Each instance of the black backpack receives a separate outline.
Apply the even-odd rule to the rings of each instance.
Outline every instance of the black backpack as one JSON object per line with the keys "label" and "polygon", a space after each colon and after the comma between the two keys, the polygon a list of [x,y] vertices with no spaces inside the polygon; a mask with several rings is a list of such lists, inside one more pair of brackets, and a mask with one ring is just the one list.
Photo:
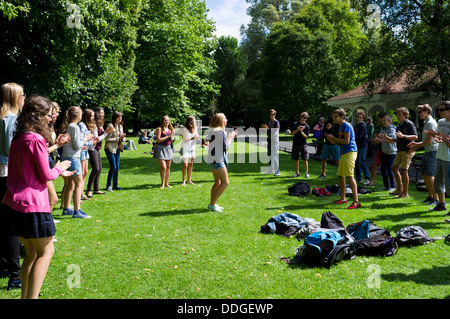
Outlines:
{"label": "black backpack", "polygon": [[375,256],[379,256],[390,257],[396,254],[398,250],[398,246],[394,237],[392,237],[385,235],[376,235],[371,237],[362,239],[356,241],[356,245],[357,255]]}
{"label": "black backpack", "polygon": [[[356,250],[355,241],[352,236],[348,234],[345,230],[340,230],[338,231],[328,232],[340,235],[339,239],[335,242],[326,238],[322,241],[311,244],[308,242],[308,238],[318,235],[314,233],[306,237],[303,245],[296,249],[296,256],[301,260],[299,261],[305,263],[312,267],[324,267],[328,268],[342,260],[353,259],[356,257]],[[327,233],[326,231],[321,233]]]}
{"label": "black backpack", "polygon": [[294,196],[305,196],[310,194],[311,190],[311,188],[309,184],[305,182],[301,181],[289,187],[288,188],[289,195]]}
{"label": "black backpack", "polygon": [[435,239],[429,237],[428,235],[421,226],[411,226],[405,227],[399,230],[396,234],[396,242],[400,245],[410,246],[415,245],[420,245],[429,243],[435,241]]}
{"label": "black backpack", "polygon": [[351,224],[346,227],[347,232],[350,234],[357,240],[368,238],[375,236],[378,236],[385,235],[390,237],[390,232],[387,230],[379,227],[375,225],[372,221],[368,220],[364,220],[359,222]]}

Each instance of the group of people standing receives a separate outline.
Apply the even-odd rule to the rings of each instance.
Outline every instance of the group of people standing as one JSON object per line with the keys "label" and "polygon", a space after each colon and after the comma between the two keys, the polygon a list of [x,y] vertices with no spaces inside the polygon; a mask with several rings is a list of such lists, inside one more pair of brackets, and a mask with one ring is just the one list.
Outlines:
{"label": "group of people standing", "polygon": [[[422,141],[418,142],[418,135],[416,127],[413,122],[409,120],[409,110],[402,106],[395,111],[399,124],[394,127],[392,118],[387,112],[380,112],[377,116],[381,125],[379,133],[375,134],[372,119],[368,117],[369,126],[365,122],[366,115],[364,111],[356,112],[356,123],[354,128],[346,119],[346,112],[342,109],[336,109],[328,120],[322,117],[320,123],[313,128],[315,138],[322,138],[324,142],[321,157],[322,171],[319,179],[326,179],[326,171],[327,161],[330,157],[337,162],[338,168],[339,185],[341,190],[345,189],[347,179],[352,190],[353,202],[347,209],[352,209],[361,207],[358,197],[357,183],[361,182],[368,186],[374,186],[374,179],[379,166],[385,190],[397,198],[409,197],[409,177],[408,170],[416,151],[423,147],[425,151],[421,161],[421,173],[428,191],[428,196],[423,202],[434,206],[430,211],[446,211],[445,196],[448,192],[450,171],[450,101],[442,101],[438,109],[441,119],[437,122],[432,116],[432,108],[427,104],[417,106],[418,117],[425,122],[422,134]],[[295,162],[296,171],[292,177],[299,177],[299,157],[303,160],[305,171],[305,178],[309,178],[307,140],[310,128],[306,121],[309,117],[308,113],[304,112],[300,114],[300,120],[296,122],[285,132],[293,136],[293,141],[291,157]],[[276,111],[272,109],[269,113],[270,121],[262,126],[268,129],[268,154],[271,160],[271,169],[266,173],[279,175],[279,165],[277,152],[279,143],[278,133],[280,126],[279,121],[275,119]],[[371,171],[367,168],[366,157],[372,145],[379,149],[375,153]],[[335,204],[343,204],[347,203],[345,192],[341,191],[339,200]]]}
{"label": "group of people standing", "polygon": [[[61,207],[64,215],[70,215],[74,218],[90,218],[80,208],[81,200],[91,200],[94,194],[104,194],[99,187],[99,179],[102,168],[100,151],[102,147],[102,140],[105,139],[105,150],[110,166],[107,183],[106,191],[119,190],[118,177],[121,145],[124,139],[122,116],[119,112],[114,112],[111,123],[104,129],[104,110],[100,108],[83,110],[77,106],[73,106],[68,109],[60,126],[56,127],[60,110],[58,104],[42,96],[34,96],[27,98],[21,85],[14,83],[2,84],[0,119],[0,189],[1,207],[0,238],[0,277],[9,277],[7,290],[21,288],[22,299],[38,298],[39,292],[54,252],[53,242],[56,229],[51,212],[59,200],[52,181],[61,175],[65,181],[61,192]],[[24,246],[26,251],[22,265],[20,265],[20,241]],[[87,192],[83,194],[88,171],[88,160],[91,165],[91,172],[88,179]]]}

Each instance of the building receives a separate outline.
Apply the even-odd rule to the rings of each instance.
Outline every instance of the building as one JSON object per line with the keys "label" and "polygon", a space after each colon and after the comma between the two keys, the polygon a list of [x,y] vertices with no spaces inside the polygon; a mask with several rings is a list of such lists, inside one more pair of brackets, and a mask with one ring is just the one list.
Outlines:
{"label": "building", "polygon": [[380,83],[370,96],[367,92],[368,84],[365,84],[342,94],[331,98],[327,100],[327,104],[332,107],[345,109],[350,115],[348,120],[354,124],[355,115],[358,110],[364,110],[368,116],[374,116],[374,114],[384,111],[395,110],[400,107],[407,107],[410,111],[410,115],[409,119],[419,126],[419,121],[416,109],[419,104],[429,104],[433,110],[433,116],[437,117],[436,110],[439,106],[441,100],[441,96],[430,92],[427,88],[427,84],[432,80],[435,75],[430,73],[426,74],[420,79],[411,84],[408,75],[407,71],[400,76],[390,81],[380,81]]}

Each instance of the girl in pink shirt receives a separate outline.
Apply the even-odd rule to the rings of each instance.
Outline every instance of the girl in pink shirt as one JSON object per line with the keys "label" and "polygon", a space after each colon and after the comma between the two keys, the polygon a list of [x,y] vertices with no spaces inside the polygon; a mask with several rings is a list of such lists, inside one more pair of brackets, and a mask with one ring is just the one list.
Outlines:
{"label": "girl in pink shirt", "polygon": [[15,223],[15,231],[20,236],[26,251],[21,270],[22,292],[22,299],[37,299],[54,252],[53,239],[55,228],[50,208],[47,183],[62,174],[71,175],[65,170],[70,166],[70,162],[66,161],[56,163],[54,168],[50,169],[48,162],[47,143],[51,137],[51,132],[48,125],[52,118],[52,102],[45,97],[35,96],[26,100],[22,111],[17,120],[16,132],[11,143],[8,166],[9,174],[7,182],[8,189],[3,199],[3,204],[9,207],[9,212]]}

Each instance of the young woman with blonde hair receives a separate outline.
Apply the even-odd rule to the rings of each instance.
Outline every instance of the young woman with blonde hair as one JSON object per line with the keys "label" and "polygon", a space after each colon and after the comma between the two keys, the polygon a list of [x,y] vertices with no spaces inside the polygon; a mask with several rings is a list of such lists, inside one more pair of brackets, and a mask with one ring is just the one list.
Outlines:
{"label": "young woman with blonde hair", "polygon": [[160,126],[156,130],[155,137],[156,135],[156,141],[154,153],[154,158],[158,159],[160,166],[161,189],[166,188],[164,187],[171,188],[169,181],[170,170],[171,162],[173,157],[172,146],[171,146],[174,135],[174,130],[169,117],[167,116],[163,116]]}
{"label": "young woman with blonde hair", "polygon": [[208,206],[208,209],[213,211],[222,212],[224,208],[216,204],[218,199],[229,185],[227,152],[231,144],[238,132],[233,130],[227,137],[225,130],[227,119],[223,113],[217,113],[212,118],[210,122],[207,138],[210,141],[209,146],[207,162],[210,166],[214,177],[214,183],[211,189],[210,202]]}
{"label": "young woman with blonde hair", "polygon": [[[14,83],[6,83],[2,85],[0,120],[0,203],[7,189],[8,166],[9,152],[11,143],[16,126],[16,122],[24,104],[25,94],[21,85]],[[10,221],[7,214],[1,214],[0,225],[0,278],[9,276],[8,289],[13,289],[20,288],[20,257],[19,253],[20,241],[18,236],[10,232]],[[2,212],[6,210],[5,207],[0,207]]]}
{"label": "young woman with blonde hair", "polygon": [[182,171],[182,185],[186,184],[185,178],[187,174],[187,184],[194,184],[191,179],[194,161],[195,159],[195,148],[196,142],[200,139],[197,131],[197,127],[196,120],[194,116],[188,116],[186,120],[185,124],[182,130],[182,141],[180,150],[181,158],[183,162]]}
{"label": "young woman with blonde hair", "polygon": [[[72,215],[73,218],[91,218],[80,209],[82,195],[84,187],[80,157],[81,151],[84,144],[93,138],[93,134],[90,134],[83,136],[79,127],[77,124],[81,121],[82,115],[82,111],[80,107],[76,106],[72,106],[66,111],[64,120],[61,126],[61,133],[68,133],[70,137],[70,142],[64,145],[61,157],[62,160],[69,160],[71,163],[70,171],[75,171],[74,175],[69,177],[64,177],[65,185],[64,192],[62,196],[63,215]],[[73,194],[73,210],[69,205]]]}

